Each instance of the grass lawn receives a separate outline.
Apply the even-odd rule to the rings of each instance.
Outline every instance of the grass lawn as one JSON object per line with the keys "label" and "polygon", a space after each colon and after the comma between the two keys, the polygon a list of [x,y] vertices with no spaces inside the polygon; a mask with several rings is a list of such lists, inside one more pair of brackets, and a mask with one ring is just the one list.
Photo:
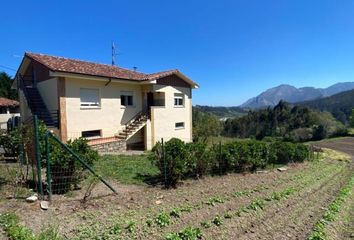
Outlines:
{"label": "grass lawn", "polygon": [[114,179],[119,182],[125,184],[144,184],[152,179],[157,177],[159,173],[158,169],[154,166],[148,158],[146,154],[141,155],[134,155],[130,156],[124,155],[110,155],[102,156],[99,161],[95,165],[95,170],[105,178],[109,178]]}

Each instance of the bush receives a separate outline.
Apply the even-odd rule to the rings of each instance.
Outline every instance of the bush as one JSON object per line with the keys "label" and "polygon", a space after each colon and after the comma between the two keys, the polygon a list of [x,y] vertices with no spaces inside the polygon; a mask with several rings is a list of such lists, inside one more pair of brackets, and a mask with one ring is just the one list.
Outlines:
{"label": "bush", "polygon": [[181,180],[184,175],[187,171],[187,149],[184,142],[177,138],[173,138],[164,144],[164,150],[162,147],[162,143],[160,142],[157,143],[152,150],[153,154],[151,158],[160,171],[162,175],[166,175],[166,181],[165,183],[166,187],[175,187],[179,180]]}
{"label": "bush", "polygon": [[236,141],[223,144],[215,144],[209,149],[205,143],[184,143],[180,140],[175,138],[165,143],[165,148],[163,153],[162,145],[159,141],[153,149],[153,153],[151,157],[154,163],[159,169],[162,175],[166,173],[167,177],[166,186],[176,186],[177,182],[186,177],[195,176],[199,177],[213,172],[223,174],[230,172],[254,171],[264,168],[269,164],[286,164],[292,162],[301,162],[307,159],[309,155],[309,147],[304,144],[278,141],[274,139],[268,142],[255,140]]}
{"label": "bush", "polygon": [[293,161],[296,162],[302,162],[308,158],[309,156],[309,152],[310,150],[308,146],[303,144],[296,144],[295,147],[295,149],[293,157]]}
{"label": "bush", "polygon": [[186,145],[187,157],[187,175],[199,178],[205,175],[209,172],[212,167],[213,163],[212,162],[212,156],[205,143],[195,142],[197,143],[187,143]]}
{"label": "bush", "polygon": [[2,146],[4,150],[6,156],[17,157],[20,155],[21,151],[22,140],[21,135],[20,129],[13,129],[15,130],[10,131],[6,134],[1,135],[0,138],[0,146]]}
{"label": "bush", "polygon": [[272,145],[269,147],[274,150],[275,156],[275,157],[272,162],[272,163],[277,164],[286,164],[292,162],[294,158],[295,150],[295,144],[288,142],[279,142],[281,141],[270,144]]}
{"label": "bush", "polygon": [[[51,151],[50,160],[52,175],[52,191],[55,193],[66,193],[79,183],[83,178],[83,172],[86,168],[70,154],[65,150],[58,143],[53,140],[50,141],[51,147]],[[87,142],[87,140],[83,138],[79,138],[72,141],[69,140],[66,145],[84,161],[89,165],[93,167],[93,163],[99,159],[97,151],[91,149]]]}

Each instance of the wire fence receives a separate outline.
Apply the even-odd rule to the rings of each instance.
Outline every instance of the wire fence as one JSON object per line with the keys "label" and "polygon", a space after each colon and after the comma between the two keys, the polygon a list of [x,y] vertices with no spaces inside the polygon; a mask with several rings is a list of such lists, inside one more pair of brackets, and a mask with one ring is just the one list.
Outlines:
{"label": "wire fence", "polygon": [[[92,160],[100,156],[88,146],[85,141],[81,139],[65,144],[57,137],[45,127],[45,125],[39,121],[35,115],[33,117],[26,119],[19,125],[13,128],[5,135],[11,143],[15,150],[12,154],[15,158],[10,170],[3,173],[10,179],[10,175],[16,175],[16,177],[11,177],[13,183],[17,186],[25,186],[34,190],[42,200],[52,200],[52,195],[70,194],[72,191],[79,190],[80,194],[87,197],[87,193],[93,191],[93,185],[100,182],[113,193],[117,191],[100,175],[96,173],[92,167]],[[89,181],[89,184],[80,184],[85,181]],[[4,144],[4,137],[2,141],[3,146]],[[8,148],[9,146],[3,147]]]}

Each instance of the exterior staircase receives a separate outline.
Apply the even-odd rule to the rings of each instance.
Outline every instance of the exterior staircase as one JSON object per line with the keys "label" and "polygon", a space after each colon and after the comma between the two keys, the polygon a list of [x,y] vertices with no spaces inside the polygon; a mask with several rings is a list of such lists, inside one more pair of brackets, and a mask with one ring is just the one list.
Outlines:
{"label": "exterior staircase", "polygon": [[117,137],[122,140],[127,140],[131,137],[146,125],[146,123],[149,118],[149,114],[146,112],[140,112],[136,115],[126,124],[124,129],[118,133]]}
{"label": "exterior staircase", "polygon": [[37,115],[38,119],[44,122],[47,127],[52,128],[58,128],[58,113],[56,112],[50,112],[46,106],[37,88],[32,86],[25,86],[22,79],[20,79],[21,83],[21,89],[23,92],[25,96],[28,105],[33,115]]}

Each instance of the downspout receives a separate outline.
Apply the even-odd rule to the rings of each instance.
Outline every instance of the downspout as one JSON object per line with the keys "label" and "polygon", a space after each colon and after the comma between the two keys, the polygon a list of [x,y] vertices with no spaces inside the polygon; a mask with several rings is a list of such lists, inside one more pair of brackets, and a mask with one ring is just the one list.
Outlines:
{"label": "downspout", "polygon": [[106,86],[108,86],[111,82],[112,81],[110,77],[109,80],[105,85]]}

